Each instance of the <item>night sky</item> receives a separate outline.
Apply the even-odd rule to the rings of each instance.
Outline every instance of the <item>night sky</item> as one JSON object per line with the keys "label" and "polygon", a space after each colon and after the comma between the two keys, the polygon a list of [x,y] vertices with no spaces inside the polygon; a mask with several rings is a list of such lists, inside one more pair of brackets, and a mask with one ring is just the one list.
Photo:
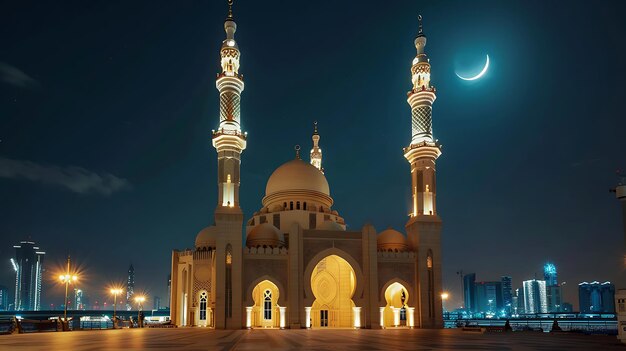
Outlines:
{"label": "night sky", "polygon": [[[411,141],[410,109],[406,101],[419,12],[422,16],[437,97],[433,110],[434,135],[443,145],[443,154],[438,160],[438,211],[443,220],[444,286],[452,295],[451,307],[457,306],[461,283],[455,271],[476,272],[478,280],[492,280],[511,274],[514,289],[525,279],[542,278],[542,265],[548,261],[556,263],[560,280],[568,282],[563,298],[577,306],[577,284],[582,281],[609,280],[624,288],[622,219],[618,201],[607,191],[617,183],[616,169],[626,168],[626,119],[624,114],[626,63],[624,4],[610,2],[502,1],[370,1],[247,1],[235,1],[236,38],[242,53],[241,68],[246,84],[242,99],[242,126],[249,134],[242,165],[241,203],[247,218],[260,208],[266,181],[275,168],[294,157],[294,144],[310,150],[313,120],[319,121],[324,165],[336,208],[353,231],[370,222],[380,231],[390,226],[403,231],[410,205],[410,171],[401,149]],[[0,1],[0,284],[14,288],[14,276],[9,260],[14,253],[13,245],[30,236],[47,254],[43,306],[62,303],[62,287],[53,280],[68,253],[82,269],[80,286],[96,301],[110,283],[123,281],[130,262],[136,269],[136,290],[167,299],[166,284],[173,248],[193,247],[196,232],[211,223],[216,201],[216,154],[210,143],[210,131],[218,126],[218,94],[215,86],[227,1],[50,1]],[[481,80],[466,83],[454,75],[480,72],[487,53],[492,61],[488,72]]]}

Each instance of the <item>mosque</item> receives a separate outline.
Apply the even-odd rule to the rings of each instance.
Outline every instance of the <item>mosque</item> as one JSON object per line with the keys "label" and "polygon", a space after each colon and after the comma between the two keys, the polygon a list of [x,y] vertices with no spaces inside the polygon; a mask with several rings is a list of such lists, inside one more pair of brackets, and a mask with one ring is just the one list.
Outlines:
{"label": "mosque", "polygon": [[323,173],[320,136],[315,128],[309,162],[305,162],[298,153],[275,170],[268,179],[260,209],[246,220],[239,203],[241,154],[247,146],[246,135],[241,128],[240,100],[245,85],[240,72],[240,51],[235,38],[236,24],[233,17],[231,0],[228,15],[224,25],[226,35],[220,50],[222,72],[217,75],[216,85],[220,98],[220,127],[212,132],[212,143],[217,152],[218,172],[218,198],[213,223],[198,232],[193,249],[172,251],[170,320],[178,326],[191,326],[221,329],[264,328],[437,328],[443,327],[441,292],[441,220],[436,211],[435,161],[441,154],[441,147],[432,135],[432,107],[437,91],[430,84],[430,64],[425,51],[426,40],[420,18],[419,31],[414,43],[417,50],[411,69],[412,88],[406,96],[411,110],[412,137],[403,154],[410,165],[412,184],[412,208],[404,233],[391,229],[377,232],[373,226],[367,224],[357,231],[347,230],[344,219],[333,207],[330,187]]}

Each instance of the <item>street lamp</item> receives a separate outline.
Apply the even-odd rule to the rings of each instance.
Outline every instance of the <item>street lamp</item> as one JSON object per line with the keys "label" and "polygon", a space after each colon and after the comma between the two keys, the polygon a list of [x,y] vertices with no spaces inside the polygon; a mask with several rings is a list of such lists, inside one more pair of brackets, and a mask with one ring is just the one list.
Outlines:
{"label": "street lamp", "polygon": [[65,291],[64,312],[64,320],[67,321],[67,312],[68,296],[68,292],[69,284],[72,283],[76,282],[78,278],[77,275],[74,275],[70,273],[70,257],[68,254],[67,263],[67,269],[66,274],[63,274],[59,277],[61,282],[65,284]]}
{"label": "street lamp", "polygon": [[142,305],[145,300],[146,300],[145,296],[141,295],[135,297],[135,301],[138,305],[138,326],[140,326],[140,321],[141,323],[140,317],[142,309]]}
{"label": "street lamp", "polygon": [[117,296],[123,292],[124,291],[120,288],[112,288],[110,291],[110,293],[114,295],[114,303],[113,308],[114,306],[113,312],[113,316],[114,326],[115,328],[116,320],[116,302]]}
{"label": "street lamp", "polygon": [[442,303],[442,307],[445,312],[445,299],[446,301],[449,297],[449,293],[445,292],[442,292],[441,295]]}

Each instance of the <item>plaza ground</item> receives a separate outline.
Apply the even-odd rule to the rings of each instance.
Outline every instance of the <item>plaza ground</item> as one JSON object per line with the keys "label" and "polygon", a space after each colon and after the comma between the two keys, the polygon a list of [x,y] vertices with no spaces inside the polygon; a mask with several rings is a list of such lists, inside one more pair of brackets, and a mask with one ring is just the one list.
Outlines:
{"label": "plaza ground", "polygon": [[57,332],[30,334],[17,334],[0,336],[0,350],[70,350],[74,351],[101,350],[258,350],[266,351],[289,350],[338,350],[342,351],[361,350],[602,350],[626,350],[626,346],[619,343],[615,336],[585,335],[569,333],[514,332],[477,334],[454,329],[432,330],[352,330],[348,329],[310,330],[215,330],[199,328],[179,328],[177,329],[130,329],[93,331]]}

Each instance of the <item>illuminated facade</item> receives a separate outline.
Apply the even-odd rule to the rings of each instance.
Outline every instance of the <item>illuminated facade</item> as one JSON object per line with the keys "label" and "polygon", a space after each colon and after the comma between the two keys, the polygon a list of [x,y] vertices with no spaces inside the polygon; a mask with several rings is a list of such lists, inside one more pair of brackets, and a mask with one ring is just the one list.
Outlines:
{"label": "illuminated facade", "polygon": [[547,313],[547,306],[546,285],[545,281],[532,279],[534,280],[528,280],[523,282],[524,306],[524,313]]}
{"label": "illuminated facade", "polygon": [[10,259],[16,275],[15,300],[14,309],[17,311],[40,311],[41,303],[42,277],[44,252],[31,241],[22,241],[19,245],[15,245],[16,253],[15,258]]}
{"label": "illuminated facade", "polygon": [[132,310],[133,306],[133,301],[135,281],[135,277],[134,268],[132,264],[131,264],[128,270],[127,282],[126,287],[126,308],[128,311]]}
{"label": "illuminated facade", "polygon": [[212,143],[217,152],[218,174],[218,195],[213,224],[197,233],[194,249],[172,251],[170,314],[173,322],[179,326],[195,326],[222,329],[257,328],[442,328],[440,221],[435,207],[435,160],[441,154],[439,144],[432,137],[431,111],[436,91],[430,84],[430,65],[424,51],[426,39],[421,26],[415,43],[417,56],[411,69],[413,86],[407,98],[412,110],[413,137],[404,154],[410,164],[413,189],[413,206],[405,234],[390,228],[379,233],[370,224],[357,231],[347,231],[344,219],[334,207],[329,185],[323,172],[319,132],[315,123],[309,162],[302,160],[297,146],[295,158],[284,163],[273,172],[267,182],[261,208],[245,221],[239,201],[241,156],[246,147],[246,134],[241,129],[242,117],[240,107],[244,83],[240,72],[240,51],[235,38],[236,26],[229,1],[229,12],[224,25],[226,36],[220,48],[221,73],[217,74],[216,85],[220,98],[219,128],[212,133]]}

